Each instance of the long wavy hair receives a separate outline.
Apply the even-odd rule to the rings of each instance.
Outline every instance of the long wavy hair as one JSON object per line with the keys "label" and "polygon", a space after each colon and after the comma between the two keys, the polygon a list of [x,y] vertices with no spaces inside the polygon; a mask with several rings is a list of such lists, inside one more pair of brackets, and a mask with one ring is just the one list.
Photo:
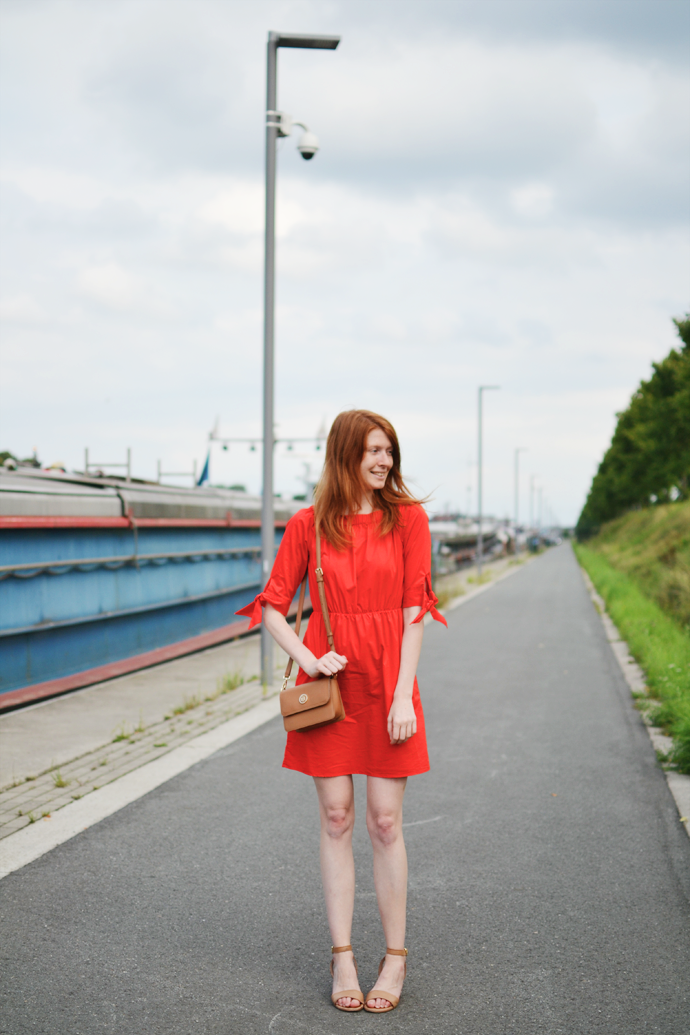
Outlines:
{"label": "long wavy hair", "polygon": [[[351,545],[351,518],[359,512],[363,493],[372,492],[374,509],[382,512],[379,532],[382,537],[400,524],[399,508],[401,504],[414,504],[423,502],[412,496],[404,482],[400,468],[400,448],[395,429],[384,417],[366,410],[353,410],[340,413],[335,419],[328,435],[324,468],[314,493],[314,509],[321,533],[332,545],[341,550]],[[360,470],[365,451],[368,434],[377,428],[383,431],[392,443],[393,463],[383,488],[372,490],[364,484]]]}

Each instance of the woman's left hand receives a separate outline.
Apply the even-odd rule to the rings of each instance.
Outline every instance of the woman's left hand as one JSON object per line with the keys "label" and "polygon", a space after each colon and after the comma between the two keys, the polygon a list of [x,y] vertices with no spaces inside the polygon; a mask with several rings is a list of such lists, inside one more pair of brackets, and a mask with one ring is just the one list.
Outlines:
{"label": "woman's left hand", "polygon": [[417,722],[411,697],[402,699],[395,696],[388,716],[388,732],[391,744],[402,744],[411,738],[417,731]]}

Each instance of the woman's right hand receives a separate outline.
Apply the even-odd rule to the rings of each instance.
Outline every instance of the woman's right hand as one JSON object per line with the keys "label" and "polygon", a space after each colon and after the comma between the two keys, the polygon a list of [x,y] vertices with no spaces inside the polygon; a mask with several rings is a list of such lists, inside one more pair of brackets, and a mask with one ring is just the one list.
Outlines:
{"label": "woman's right hand", "polygon": [[336,675],[339,671],[343,670],[347,664],[347,658],[333,651],[329,651],[320,658],[313,661],[305,670],[311,678],[316,678],[321,675],[328,677]]}

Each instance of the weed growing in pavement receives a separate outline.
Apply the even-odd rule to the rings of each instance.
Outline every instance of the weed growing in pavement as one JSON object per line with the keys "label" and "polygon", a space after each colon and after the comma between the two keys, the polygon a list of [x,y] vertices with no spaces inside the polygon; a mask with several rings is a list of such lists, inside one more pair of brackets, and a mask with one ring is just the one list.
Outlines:
{"label": "weed growing in pavement", "polygon": [[613,568],[607,559],[587,546],[576,544],[575,548],[578,559],[591,578],[621,636],[626,640],[632,654],[645,671],[649,689],[649,720],[673,738],[674,745],[668,759],[680,772],[690,774],[690,640],[680,625],[665,613],[657,603],[645,595],[639,585],[626,574]]}
{"label": "weed growing in pavement", "polygon": [[126,731],[125,723],[122,723],[113,738],[112,743],[116,743],[127,740],[132,736]]}
{"label": "weed growing in pavement", "polygon": [[25,777],[25,782],[30,782],[36,780],[36,776],[34,775],[30,775]]}
{"label": "weed growing in pavement", "polygon": [[482,585],[487,583],[491,581],[492,577],[492,573],[490,571],[486,571],[482,573],[481,577],[477,577],[473,576],[468,577],[467,582],[471,584]]}
{"label": "weed growing in pavement", "polygon": [[51,817],[51,813],[49,811],[43,810],[41,816],[42,814],[42,818],[49,818]]}
{"label": "weed growing in pavement", "polygon": [[22,809],[18,809],[17,812],[17,814],[20,818],[24,814]]}
{"label": "weed growing in pavement", "polygon": [[31,810],[26,814],[30,825],[36,822],[36,818]]}
{"label": "weed growing in pavement", "polygon": [[167,742],[158,742],[153,744],[154,749],[155,748],[163,748],[168,746]]}
{"label": "weed growing in pavement", "polygon": [[185,696],[182,703],[173,709],[173,715],[181,715],[192,709],[198,707],[202,702],[202,698],[198,695]]}
{"label": "weed growing in pavement", "polygon": [[64,779],[59,768],[53,775],[53,783],[56,788],[62,788],[67,787],[70,781]]}
{"label": "weed growing in pavement", "polygon": [[140,710],[139,722],[138,723],[134,730],[135,733],[145,733],[145,726],[143,720],[143,712],[144,711]]}
{"label": "weed growing in pavement", "polygon": [[78,793],[74,794],[71,795],[71,796],[73,800],[77,800],[81,799],[82,795]]}
{"label": "weed growing in pavement", "polygon": [[[195,694],[184,697],[182,703],[175,707],[163,716],[163,721],[169,721],[186,713],[204,704],[216,701],[219,697],[236,689],[240,686],[257,680],[258,676],[254,675],[246,679],[242,669],[236,669],[217,680],[216,689],[207,695]],[[174,725],[170,730],[174,730]]]}
{"label": "weed growing in pavement", "polygon": [[224,675],[217,683],[217,691],[214,697],[208,697],[207,700],[211,700],[218,696],[235,690],[245,682],[244,674],[242,669],[237,669]]}

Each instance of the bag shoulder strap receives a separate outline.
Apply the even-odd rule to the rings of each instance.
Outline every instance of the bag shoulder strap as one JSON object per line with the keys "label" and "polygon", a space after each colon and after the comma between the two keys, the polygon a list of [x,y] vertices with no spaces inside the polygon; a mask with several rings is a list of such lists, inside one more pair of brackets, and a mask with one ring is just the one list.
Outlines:
{"label": "bag shoulder strap", "polygon": [[[317,566],[315,570],[322,613],[330,650],[335,650],[327,603],[325,593],[323,571],[321,565],[321,542],[318,524],[315,519],[316,545],[316,558]],[[299,635],[308,578],[308,567],[301,585],[296,620],[295,633]],[[289,657],[281,690],[285,690],[292,671],[293,659]]]}
{"label": "bag shoulder strap", "polygon": [[321,565],[321,539],[318,526],[316,522],[316,554],[317,566],[315,570],[322,614],[323,618],[330,650],[335,651],[334,643],[328,608],[325,592],[323,571]]}

